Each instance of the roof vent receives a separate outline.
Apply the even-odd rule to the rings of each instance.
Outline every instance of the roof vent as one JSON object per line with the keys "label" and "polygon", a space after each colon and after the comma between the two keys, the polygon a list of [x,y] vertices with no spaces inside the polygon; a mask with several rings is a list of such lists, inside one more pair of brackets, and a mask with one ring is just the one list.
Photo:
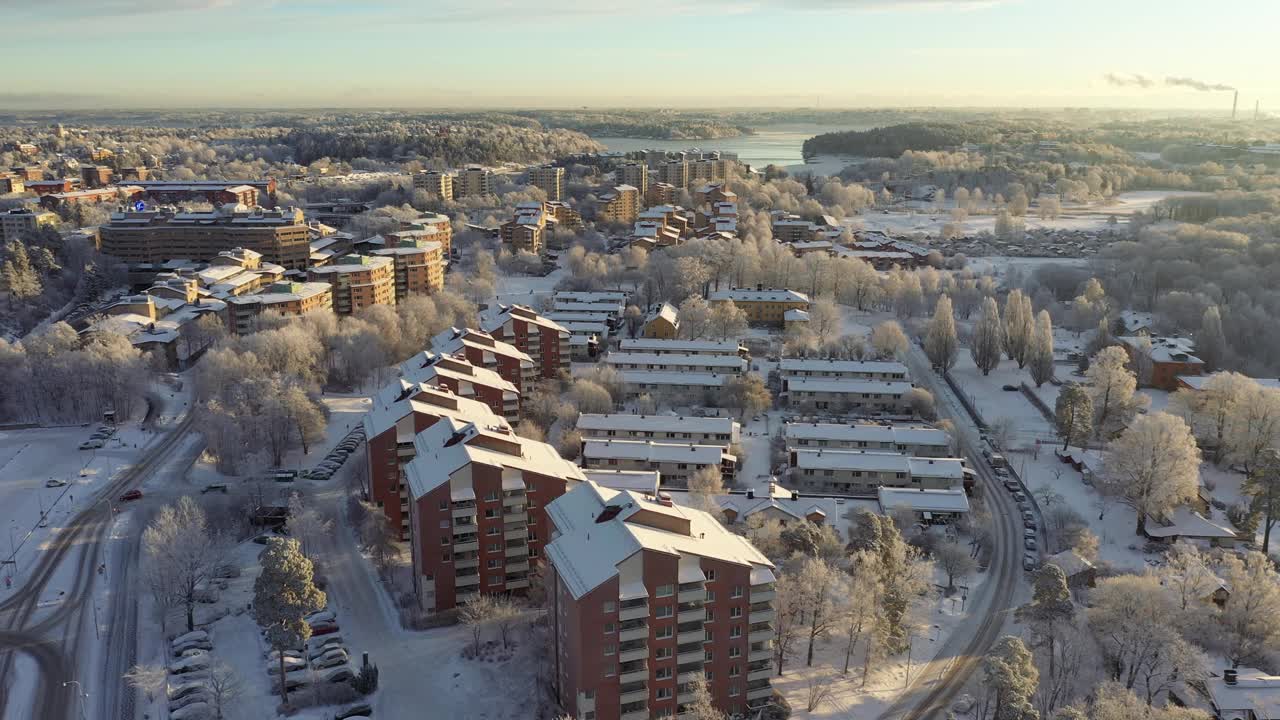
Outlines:
{"label": "roof vent", "polygon": [[1223,669],[1223,678],[1224,684],[1231,686],[1236,686],[1239,672],[1235,669]]}
{"label": "roof vent", "polygon": [[618,505],[607,505],[602,511],[595,521],[598,524],[608,522],[616,518],[623,508]]}

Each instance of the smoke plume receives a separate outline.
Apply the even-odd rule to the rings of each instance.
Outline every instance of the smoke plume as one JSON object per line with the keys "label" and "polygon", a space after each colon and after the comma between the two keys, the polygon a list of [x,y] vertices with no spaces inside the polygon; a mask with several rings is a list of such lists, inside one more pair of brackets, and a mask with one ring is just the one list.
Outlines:
{"label": "smoke plume", "polygon": [[1138,74],[1127,75],[1111,73],[1107,73],[1105,77],[1109,84],[1124,87],[1137,87],[1148,88],[1152,87],[1157,83],[1154,79]]}
{"label": "smoke plume", "polygon": [[1201,91],[1233,91],[1237,88],[1223,84],[1216,84],[1208,83],[1190,78],[1182,77],[1165,77],[1165,84],[1171,86],[1176,86],[1189,87]]}

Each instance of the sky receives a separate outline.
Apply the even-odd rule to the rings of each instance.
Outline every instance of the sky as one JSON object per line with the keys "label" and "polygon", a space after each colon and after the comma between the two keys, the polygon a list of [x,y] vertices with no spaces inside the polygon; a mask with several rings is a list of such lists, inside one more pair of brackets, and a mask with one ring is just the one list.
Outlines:
{"label": "sky", "polygon": [[0,74],[0,109],[254,107],[536,108],[559,107],[878,107],[899,106],[1231,108],[1232,92],[1169,84],[1166,78],[1189,78],[1208,85],[1239,88],[1241,110],[1280,108],[1279,54],[1273,33],[1280,24],[1280,0],[543,0],[44,0],[0,0],[9,63]]}

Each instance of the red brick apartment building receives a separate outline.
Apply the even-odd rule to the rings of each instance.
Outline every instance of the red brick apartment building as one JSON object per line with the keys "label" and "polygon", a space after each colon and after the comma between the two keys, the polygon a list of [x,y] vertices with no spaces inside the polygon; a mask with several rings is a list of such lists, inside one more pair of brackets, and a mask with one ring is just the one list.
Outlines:
{"label": "red brick apartment building", "polygon": [[519,419],[520,393],[516,385],[505,379],[494,370],[474,365],[463,358],[423,351],[400,364],[401,382],[418,383],[444,387],[454,394],[483,403],[494,413],[512,424]]}
{"label": "red brick apartment building", "polygon": [[529,355],[536,366],[540,379],[556,379],[562,370],[568,372],[570,365],[569,331],[554,321],[539,314],[531,308],[520,305],[500,306],[495,314],[486,321],[485,330],[496,339],[509,343]]}
{"label": "red brick apartment building", "polygon": [[273,207],[276,203],[277,182],[273,177],[260,180],[204,180],[182,181],[147,180],[134,183],[142,189],[148,199],[162,203],[176,203],[200,201],[216,204],[232,204],[239,203],[251,206],[260,204]]}
{"label": "red brick apartment building", "polygon": [[666,499],[584,482],[546,508],[552,527],[552,541],[546,550],[556,692],[561,704],[575,717],[585,720],[642,720],[677,717],[692,698],[690,683],[703,675],[717,707],[734,715],[768,703],[773,691],[769,683],[775,626],[773,565],[759,551],[705,512],[673,505]]}
{"label": "red brick apartment building", "polygon": [[581,470],[561,457],[551,445],[518,437],[508,429],[444,418],[417,435],[414,445],[415,456],[404,469],[408,492],[414,586],[421,608],[433,612],[448,610],[481,594],[521,593],[529,587],[532,567],[540,562],[551,530],[546,513],[548,504],[565,493],[570,484],[585,480]]}
{"label": "red brick apartment building", "polygon": [[391,526],[399,530],[401,540],[409,539],[408,496],[401,469],[414,458],[414,438],[445,416],[466,422],[475,422],[484,427],[507,428],[506,422],[481,402],[461,397],[447,390],[424,383],[410,383],[402,380],[391,383],[373,398],[373,407],[365,416],[363,422],[367,444],[367,463],[370,498],[383,510]]}
{"label": "red brick apartment building", "polygon": [[514,385],[520,393],[526,393],[538,379],[539,374],[538,367],[530,356],[513,345],[495,338],[488,333],[468,328],[463,329],[451,328],[440,333],[432,339],[431,347],[434,352],[463,358],[473,365],[494,370],[503,378]]}

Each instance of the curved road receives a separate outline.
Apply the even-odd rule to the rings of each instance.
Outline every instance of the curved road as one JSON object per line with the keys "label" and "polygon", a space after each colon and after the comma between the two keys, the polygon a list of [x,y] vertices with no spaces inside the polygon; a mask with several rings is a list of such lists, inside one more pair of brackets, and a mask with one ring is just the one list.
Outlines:
{"label": "curved road", "polygon": [[881,720],[920,720],[945,717],[947,710],[981,664],[985,654],[998,638],[1013,607],[1013,595],[1020,581],[1022,534],[1021,514],[1011,495],[994,475],[980,452],[980,441],[975,424],[948,384],[934,372],[920,347],[913,343],[906,359],[913,376],[933,393],[939,415],[953,419],[962,451],[978,475],[993,522],[993,549],[987,579],[969,602],[982,610],[954,632],[932,660],[923,666],[907,691],[880,716]]}
{"label": "curved road", "polygon": [[[74,517],[51,539],[22,588],[0,605],[0,678],[12,678],[13,659],[16,654],[23,654],[33,659],[40,675],[33,716],[46,720],[71,720],[75,696],[61,684],[75,678],[78,639],[92,593],[102,553],[102,544],[114,520],[113,501],[120,494],[139,485],[143,479],[158,469],[191,429],[194,416],[188,413],[184,419],[153,444],[137,463],[98,491],[97,501]],[[44,618],[33,620],[42,598],[48,598],[52,583],[62,565],[74,553],[75,568],[73,587],[63,592],[56,608]],[[110,658],[130,650],[133,635],[127,632],[128,642],[108,644]],[[8,687],[0,687],[0,711],[8,705]],[[116,606],[134,606],[133,613],[136,618],[136,603],[116,602]]]}

